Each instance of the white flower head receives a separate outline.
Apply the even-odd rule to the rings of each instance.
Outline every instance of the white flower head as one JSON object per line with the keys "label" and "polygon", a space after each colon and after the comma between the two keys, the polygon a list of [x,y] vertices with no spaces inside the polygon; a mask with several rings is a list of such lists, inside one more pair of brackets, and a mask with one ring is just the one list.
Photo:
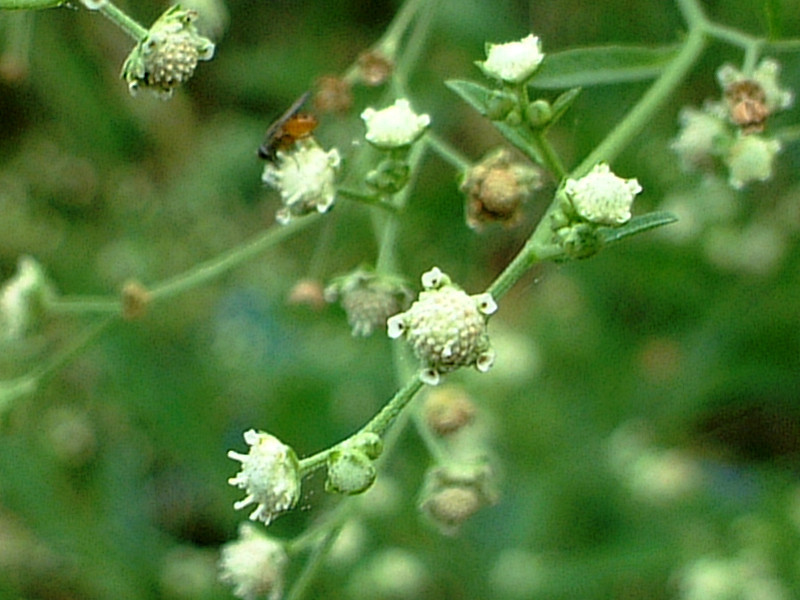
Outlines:
{"label": "white flower head", "polygon": [[252,520],[259,520],[267,524],[278,514],[294,507],[298,500],[300,492],[299,462],[294,451],[275,437],[263,432],[257,432],[251,429],[244,433],[244,439],[250,447],[248,454],[244,455],[234,451],[227,452],[229,457],[242,463],[241,470],[227,483],[245,490],[246,494],[245,498],[233,504],[237,510],[256,503],[256,508],[248,517]]}
{"label": "white flower head", "polygon": [[729,170],[729,183],[734,189],[739,189],[752,180],[765,181],[771,177],[774,159],[781,148],[781,144],[777,140],[769,139],[756,135],[746,135],[738,138],[725,158],[725,162]]}
{"label": "white flower head", "polygon": [[678,135],[670,146],[679,156],[682,166],[686,169],[691,169],[710,162],[712,158],[724,145],[724,141],[732,136],[724,120],[706,110],[701,110],[690,107],[686,107],[681,110],[679,117],[681,129]]}
{"label": "white flower head", "polygon": [[388,319],[387,332],[390,338],[405,337],[422,363],[423,369],[420,378],[430,385],[438,384],[442,373],[450,372],[462,366],[473,366],[482,373],[488,371],[494,362],[494,353],[490,344],[487,327],[487,317],[497,310],[497,304],[489,293],[470,296],[450,281],[449,277],[436,267],[422,275],[423,290],[409,309]]}
{"label": "white flower head", "polygon": [[44,271],[36,260],[28,256],[23,256],[18,260],[17,273],[0,287],[0,342],[21,339],[32,329],[35,324],[37,315],[42,309],[42,304],[50,293]]}
{"label": "white flower head", "polygon": [[266,162],[262,178],[264,182],[280,191],[283,206],[275,216],[279,223],[286,224],[294,217],[317,211],[323,213],[330,209],[334,202],[336,193],[335,179],[341,160],[337,149],[323,150],[312,137],[297,141],[289,151],[278,150],[276,162]]}
{"label": "white flower head", "polygon": [[240,526],[239,539],[226,544],[222,547],[219,565],[219,580],[232,585],[234,595],[244,600],[255,600],[265,597],[269,600],[278,600],[282,597],[285,570],[288,564],[288,558],[283,544],[268,536],[258,532],[253,524],[245,523]]}
{"label": "white flower head", "polygon": [[631,217],[631,207],[635,196],[643,190],[636,179],[623,179],[614,174],[606,163],[598,163],[589,174],[577,180],[568,178],[564,190],[579,215],[592,223],[608,225],[620,225],[626,223]]}
{"label": "white flower head", "polygon": [[545,56],[541,49],[541,43],[538,37],[531,34],[521,40],[502,44],[487,44],[486,49],[487,59],[483,61],[476,61],[477,66],[489,77],[501,80],[508,83],[522,83],[531,77],[538,68]]}
{"label": "white flower head", "polygon": [[365,136],[368,142],[381,149],[391,149],[404,147],[409,145],[419,138],[430,123],[430,116],[426,114],[418,114],[413,111],[407,99],[397,99],[393,105],[381,110],[376,110],[370,107],[362,111],[361,118],[365,123],[367,131]]}

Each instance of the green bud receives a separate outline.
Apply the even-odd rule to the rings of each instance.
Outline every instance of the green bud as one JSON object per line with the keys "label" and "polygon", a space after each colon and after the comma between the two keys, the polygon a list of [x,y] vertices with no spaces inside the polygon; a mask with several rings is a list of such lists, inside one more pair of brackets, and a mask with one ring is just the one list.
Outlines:
{"label": "green bud", "polygon": [[496,92],[487,100],[486,111],[486,116],[491,120],[496,121],[500,121],[504,120],[514,107],[515,103],[513,98],[507,94],[500,92]]}
{"label": "green bud", "polygon": [[589,223],[577,223],[571,226],[563,228],[556,232],[559,242],[563,249],[567,257],[577,259],[588,258],[600,251],[603,245],[603,240],[597,231],[597,226]]}
{"label": "green bud", "polygon": [[551,105],[545,100],[539,99],[530,103],[526,109],[525,116],[532,127],[537,128],[542,128],[550,123],[553,115],[553,111]]}
{"label": "green bud", "polygon": [[372,485],[376,478],[377,472],[371,460],[364,450],[345,448],[333,450],[328,458],[327,469],[327,477],[325,486],[327,492],[351,495],[363,493]]}
{"label": "green bud", "polygon": [[364,432],[355,435],[347,441],[343,442],[339,448],[333,450],[329,456],[327,466],[327,478],[325,486],[327,492],[354,495],[366,491],[376,479],[377,473],[375,467],[372,462],[379,457],[383,449],[382,439],[376,433]]}
{"label": "green bud", "polygon": [[398,192],[403,189],[408,182],[410,177],[410,170],[409,165],[404,161],[390,158],[383,161],[373,170],[368,173],[366,177],[366,183],[378,192],[385,194],[393,194]]}

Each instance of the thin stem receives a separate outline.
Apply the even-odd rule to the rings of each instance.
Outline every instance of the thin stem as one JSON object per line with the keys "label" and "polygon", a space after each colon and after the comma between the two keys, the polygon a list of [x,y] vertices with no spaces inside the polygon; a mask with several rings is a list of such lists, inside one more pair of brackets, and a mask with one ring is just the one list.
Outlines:
{"label": "thin stem", "polygon": [[100,297],[96,298],[88,297],[57,297],[47,302],[46,311],[51,314],[112,314],[119,315],[122,311],[122,304],[120,298],[110,298]]}
{"label": "thin stem", "polygon": [[[382,437],[390,430],[392,426],[403,410],[424,384],[415,373],[409,380],[392,398],[356,435],[360,433],[374,433]],[[328,457],[341,444],[337,444],[310,456],[302,459],[301,458],[299,468],[302,477],[323,466],[326,462]]]}
{"label": "thin stem", "polygon": [[611,162],[649,122],[656,111],[660,109],[669,96],[680,83],[699,57],[705,44],[705,32],[694,28],[689,35],[683,48],[664,72],[653,84],[636,105],[612,132],[596,147],[572,173],[573,178],[585,175],[599,162]]}
{"label": "thin stem", "polygon": [[65,3],[65,0],[0,0],[0,9],[7,10],[37,10],[58,7]]}
{"label": "thin stem", "polygon": [[320,214],[312,214],[285,225],[272,227],[250,241],[195,266],[183,273],[161,283],[150,289],[152,302],[168,299],[222,275],[283,241],[314,223],[320,218]]}
{"label": "thin stem", "polygon": [[101,319],[92,325],[85,328],[83,332],[66,347],[39,366],[32,370],[28,375],[36,381],[38,385],[50,377],[70,362],[87,346],[92,342],[112,324],[117,319],[117,315],[110,315]]}
{"label": "thin stem", "polygon": [[546,137],[544,131],[539,131],[534,134],[533,141],[544,164],[543,166],[558,180],[563,179],[567,173],[566,169],[560,157]]}
{"label": "thin stem", "polygon": [[427,144],[429,148],[450,164],[457,170],[461,172],[465,171],[473,165],[470,160],[458,150],[449,143],[436,134],[429,130],[423,138],[423,142]]}
{"label": "thin stem", "polygon": [[142,40],[148,35],[148,29],[144,27],[130,17],[115,5],[110,2],[104,2],[99,9],[102,14],[115,24],[137,42]]}
{"label": "thin stem", "polygon": [[[299,600],[304,596],[323,564],[324,560],[333,544],[336,540],[341,530],[342,523],[336,523],[337,519],[332,519],[332,522],[325,522],[330,528],[314,548],[308,560],[286,596],[286,600]],[[340,508],[345,509],[349,503],[343,502]]]}

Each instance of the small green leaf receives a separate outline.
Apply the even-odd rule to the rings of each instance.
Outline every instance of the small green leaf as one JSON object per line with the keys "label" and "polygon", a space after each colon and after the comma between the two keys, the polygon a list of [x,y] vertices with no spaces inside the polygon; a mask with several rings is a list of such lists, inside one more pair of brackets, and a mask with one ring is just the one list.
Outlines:
{"label": "small green leaf", "polygon": [[516,99],[511,95],[495,89],[488,88],[474,82],[463,80],[449,80],[444,83],[447,87],[458,95],[481,114],[485,116],[489,116],[489,108],[491,104],[500,101],[507,100],[514,103]]}
{"label": "small green leaf", "polygon": [[553,113],[550,122],[547,126],[551,126],[559,120],[571,106],[577,98],[581,91],[581,88],[573,88],[558,96],[552,105]]}
{"label": "small green leaf", "polygon": [[605,47],[583,48],[548,54],[531,82],[532,87],[547,89],[558,89],[605,84],[648,79],[658,76],[680,49],[676,44],[657,48],[609,46]]}
{"label": "small green leaf", "polygon": [[630,236],[676,222],[679,219],[673,214],[666,211],[658,211],[639,216],[633,218],[625,224],[619,227],[604,227],[598,228],[598,233],[605,244],[613,243]]}
{"label": "small green leaf", "polygon": [[[502,91],[488,88],[473,82],[461,80],[448,80],[444,84],[458,95],[481,114],[488,117],[491,105],[507,100],[515,104],[516,101],[512,95]],[[533,133],[523,125],[513,125],[501,120],[492,120],[493,124],[508,141],[535,162],[542,164],[542,159],[537,150],[533,138]]]}

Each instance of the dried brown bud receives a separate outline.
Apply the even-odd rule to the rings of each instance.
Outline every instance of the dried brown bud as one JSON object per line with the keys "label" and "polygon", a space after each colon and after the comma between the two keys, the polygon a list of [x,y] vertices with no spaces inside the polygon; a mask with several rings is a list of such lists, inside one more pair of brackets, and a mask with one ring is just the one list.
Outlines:
{"label": "dried brown bud", "polygon": [[488,155],[480,162],[466,172],[460,189],[467,195],[467,224],[473,228],[479,228],[486,222],[498,221],[510,226],[518,222],[521,216],[521,206],[533,190],[537,189],[541,183],[540,173],[534,167],[513,161],[510,153],[504,149],[500,149]]}
{"label": "dried brown bud", "polygon": [[316,83],[316,92],[314,96],[314,106],[319,112],[326,113],[326,112],[345,113],[351,108],[353,102],[353,98],[350,84],[342,78],[330,75],[326,75],[319,78]]}
{"label": "dried brown bud", "polygon": [[367,86],[377,86],[382,84],[389,78],[395,66],[389,58],[375,51],[368,51],[361,54],[356,61],[359,68],[361,79]]}
{"label": "dried brown bud", "polygon": [[151,294],[143,285],[136,281],[129,281],[122,287],[122,315],[125,320],[136,320],[141,318],[145,315],[151,299]]}
{"label": "dried brown bud", "polygon": [[431,389],[426,398],[423,408],[423,412],[425,423],[436,435],[443,436],[451,434],[470,424],[474,419],[476,412],[475,406],[468,394],[463,390],[455,386],[449,386],[440,388]]}
{"label": "dried brown bud", "polygon": [[770,114],[766,101],[766,95],[764,90],[758,82],[751,80],[739,80],[730,84],[725,91],[725,96],[729,106],[729,115],[732,122],[741,128],[743,133],[756,133],[764,130],[765,123]]}

